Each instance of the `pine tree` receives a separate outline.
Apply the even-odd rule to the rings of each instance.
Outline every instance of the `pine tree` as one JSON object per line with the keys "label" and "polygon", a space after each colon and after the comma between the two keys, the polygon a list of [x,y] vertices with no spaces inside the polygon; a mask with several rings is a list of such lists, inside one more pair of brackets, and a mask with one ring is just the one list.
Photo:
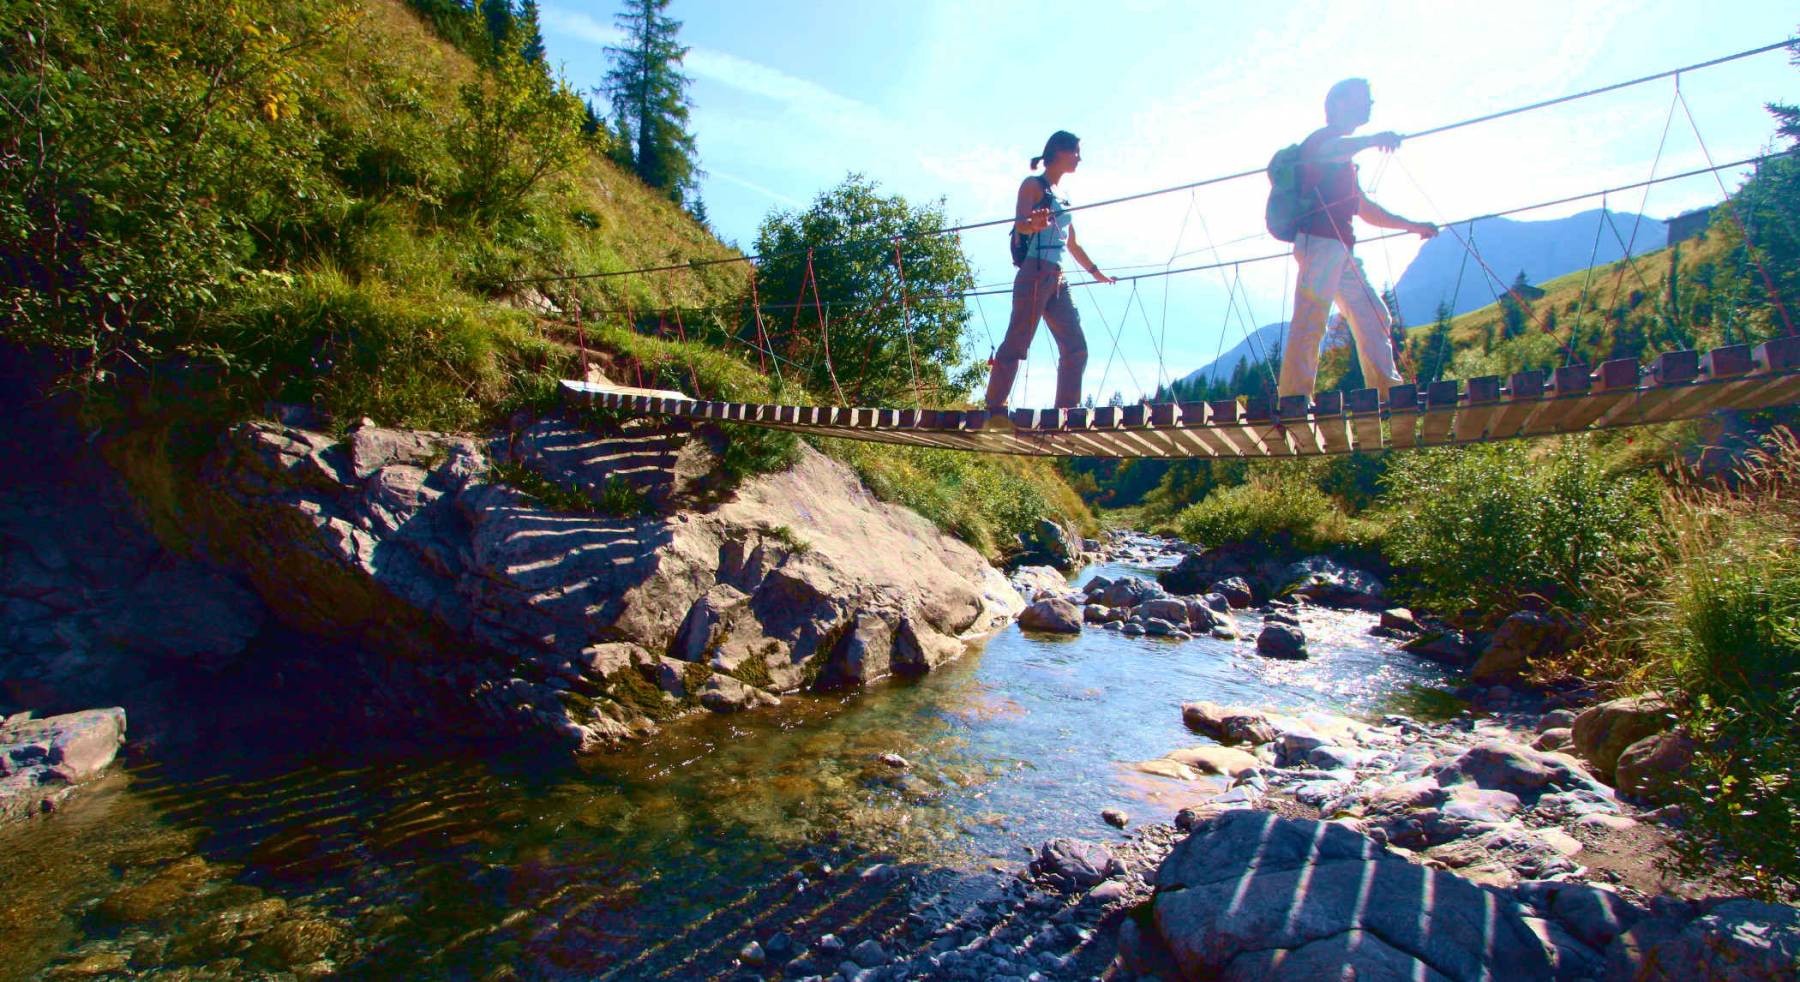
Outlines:
{"label": "pine tree", "polygon": [[680,69],[688,49],[675,40],[682,23],[665,15],[670,0],[628,0],[615,20],[628,37],[623,46],[606,48],[612,63],[602,89],[611,103],[620,138],[631,167],[642,181],[680,203],[693,186],[696,176],[694,136],[687,130],[690,106],[687,90],[691,80]]}
{"label": "pine tree", "polygon": [[1501,298],[1503,324],[1502,337],[1506,339],[1517,338],[1523,334],[1527,318],[1526,309],[1523,301],[1524,291],[1529,285],[1526,275],[1521,269],[1507,293]]}
{"label": "pine tree", "polygon": [[498,53],[509,44],[516,31],[516,15],[510,0],[480,0],[479,11],[486,27],[494,52]]}
{"label": "pine tree", "polygon": [[1451,340],[1450,336],[1452,309],[1447,302],[1438,304],[1436,319],[1427,336],[1417,364],[1418,385],[1424,386],[1440,380],[1451,356]]}
{"label": "pine tree", "polygon": [[546,57],[546,51],[541,31],[538,0],[522,0],[517,11],[514,29],[521,56],[529,63],[544,65]]}

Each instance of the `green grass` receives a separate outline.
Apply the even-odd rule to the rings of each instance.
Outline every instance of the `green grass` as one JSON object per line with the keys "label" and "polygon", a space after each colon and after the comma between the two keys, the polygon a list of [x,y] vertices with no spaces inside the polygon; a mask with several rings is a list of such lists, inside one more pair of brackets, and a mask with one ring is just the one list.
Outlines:
{"label": "green grass", "polygon": [[991,558],[997,558],[1016,546],[1016,538],[1046,516],[1070,522],[1089,535],[1097,528],[1091,512],[1060,476],[1050,461],[851,441],[826,439],[820,441],[821,450],[849,464],[878,497],[914,510]]}

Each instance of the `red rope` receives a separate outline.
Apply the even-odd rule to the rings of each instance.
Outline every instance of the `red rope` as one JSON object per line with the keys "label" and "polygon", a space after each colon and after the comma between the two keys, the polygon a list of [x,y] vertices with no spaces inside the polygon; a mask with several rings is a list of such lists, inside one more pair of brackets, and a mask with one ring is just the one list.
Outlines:
{"label": "red rope", "polygon": [[[701,395],[693,360],[693,354],[692,350],[687,350],[687,357],[691,388],[689,394],[697,398]],[[675,309],[675,322],[678,332],[680,341],[684,349],[687,349],[687,338],[679,307]]]}
{"label": "red rope", "polygon": [[901,239],[897,237],[894,241],[894,251],[900,297],[912,383],[913,401],[915,408],[921,405],[922,390],[917,369],[904,267],[902,258]]}
{"label": "red rope", "polygon": [[840,407],[847,405],[832,364],[829,340],[829,329],[820,301],[817,281],[813,266],[813,250],[809,248],[807,254],[806,277],[812,284],[815,311],[819,321],[825,365]]}
{"label": "red rope", "polygon": [[586,382],[590,375],[584,323],[582,318],[581,307],[579,299],[572,299],[572,305],[578,338],[578,349],[579,363],[582,375],[582,381]]}
{"label": "red rope", "polygon": [[[629,332],[637,334],[637,320],[628,297],[624,300],[626,312],[626,326]],[[643,388],[642,358],[633,358],[633,369],[637,387]]]}
{"label": "red rope", "polygon": [[[769,345],[760,307],[760,300],[757,289],[755,270],[753,269],[750,279],[753,313],[759,345],[758,351],[759,369],[765,373],[769,370],[764,355],[764,350],[769,349]],[[775,369],[779,385],[779,364],[777,363]]]}

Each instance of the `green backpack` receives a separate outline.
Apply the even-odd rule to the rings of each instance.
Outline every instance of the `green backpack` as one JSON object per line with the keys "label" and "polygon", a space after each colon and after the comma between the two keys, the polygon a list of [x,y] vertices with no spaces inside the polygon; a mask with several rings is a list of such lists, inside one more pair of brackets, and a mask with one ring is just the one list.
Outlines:
{"label": "green backpack", "polygon": [[1270,160],[1267,171],[1271,187],[1265,210],[1265,224],[1270,234],[1278,240],[1290,243],[1295,241],[1300,223],[1306,216],[1309,210],[1303,200],[1300,184],[1300,144],[1294,144],[1277,151]]}

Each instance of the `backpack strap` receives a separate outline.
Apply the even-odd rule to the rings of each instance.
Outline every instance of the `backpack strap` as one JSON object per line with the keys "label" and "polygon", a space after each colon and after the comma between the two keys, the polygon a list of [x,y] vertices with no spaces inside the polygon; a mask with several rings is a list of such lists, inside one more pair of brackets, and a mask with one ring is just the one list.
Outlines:
{"label": "backpack strap", "polygon": [[[1039,182],[1041,189],[1040,197],[1033,209],[1049,207],[1054,198],[1054,191],[1046,176],[1035,173],[1032,177]],[[1036,246],[1036,237],[1042,233],[1040,232],[1025,233],[1023,237],[1025,254],[1027,258],[1034,258],[1033,254]]]}

